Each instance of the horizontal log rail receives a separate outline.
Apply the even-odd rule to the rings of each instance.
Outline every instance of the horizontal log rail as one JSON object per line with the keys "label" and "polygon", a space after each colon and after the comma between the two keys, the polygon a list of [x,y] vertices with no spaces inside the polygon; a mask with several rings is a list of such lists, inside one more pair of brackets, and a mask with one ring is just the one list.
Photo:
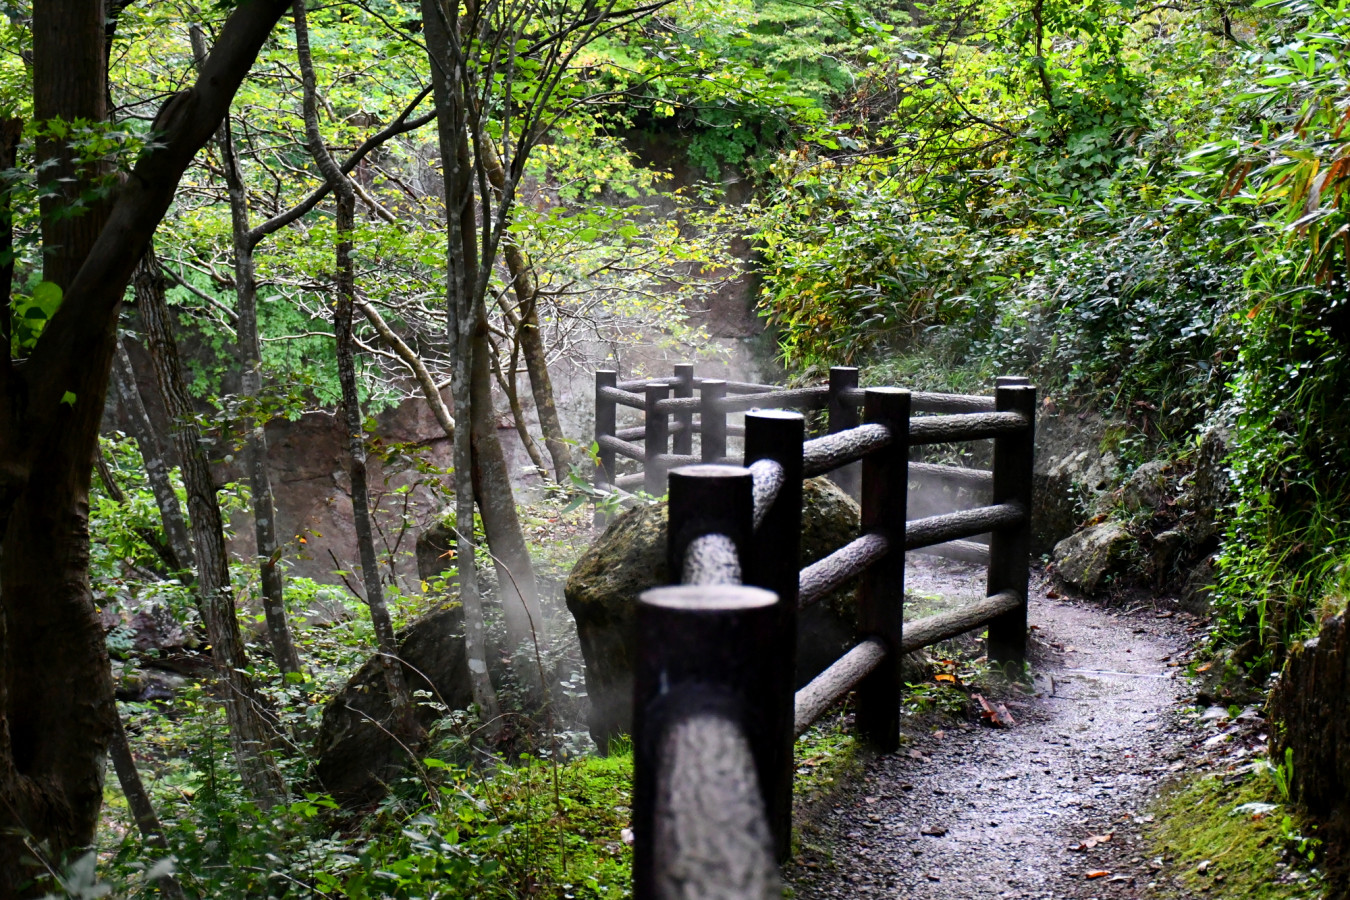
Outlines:
{"label": "horizontal log rail", "polygon": [[915,549],[914,552],[925,555],[936,556],[951,560],[987,567],[990,561],[990,554],[988,545],[966,540],[953,540]]}
{"label": "horizontal log rail", "polygon": [[954,466],[924,463],[911,461],[909,468],[910,479],[950,485],[973,490],[986,490],[993,487],[993,472]]}
{"label": "horizontal log rail", "polygon": [[[799,737],[844,695],[853,689],[861,679],[875,669],[887,655],[885,645],[877,639],[868,639],[857,645],[795,694],[794,703],[794,732]],[[990,621],[1017,608],[1021,603],[1021,597],[1014,592],[1007,591],[948,612],[905,623],[903,639],[899,649],[901,656],[988,625]]]}
{"label": "horizontal log rail", "polygon": [[877,424],[864,424],[851,429],[811,440],[804,445],[803,477],[812,477],[832,471],[844,465],[860,460],[868,454],[889,446],[894,439],[889,427]]}
{"label": "horizontal log rail", "polygon": [[645,456],[644,447],[609,435],[602,435],[596,440],[601,449],[609,450],[621,456],[640,461],[644,460]]}
{"label": "horizontal log rail", "polygon": [[641,409],[645,408],[645,399],[643,395],[622,390],[612,387],[602,387],[597,392],[598,397],[620,405]]}
{"label": "horizontal log rail", "polygon": [[804,608],[817,602],[848,581],[857,577],[869,566],[886,555],[893,546],[886,536],[877,533],[863,535],[802,570],[799,577],[798,606]]}
{"label": "horizontal log rail", "polygon": [[1015,435],[1029,428],[1027,416],[1013,412],[991,412],[987,413],[971,413],[925,417],[915,419],[910,422],[910,445],[940,443],[953,443]]}
{"label": "horizontal log rail", "polygon": [[[648,421],[641,446],[616,437],[614,373],[597,374],[597,444],[609,457],[642,455],[645,472],[615,478],[610,468],[597,477],[601,485],[641,483],[652,494],[655,474],[670,469],[667,564],[681,585],[646,592],[638,606],[638,648],[634,682],[634,897],[779,897],[781,888],[772,860],[786,858],[790,846],[794,739],[849,692],[855,696],[855,727],[863,739],[884,752],[899,746],[902,654],[987,627],[988,657],[997,663],[1024,663],[1035,390],[1021,380],[1000,380],[989,412],[987,399],[939,395],[928,407],[962,411],[915,417],[914,394],[891,387],[862,390],[863,423],[852,400],[857,370],[832,370],[830,387],[733,395],[724,380],[695,378],[686,364],[673,380],[644,383],[642,398]],[[903,619],[905,554],[926,550],[987,565],[989,597],[947,612],[907,623]],[[793,692],[798,610],[856,582],[857,644],[800,690]],[[827,471],[845,483],[855,478],[861,498],[860,536],[804,569],[800,565],[804,479]],[[725,458],[726,422],[720,410],[737,403],[759,403],[766,396],[801,399],[811,408],[828,408],[831,434],[806,442],[804,416],[775,408],[746,414],[743,466],[692,463]],[[987,505],[908,521],[907,502],[911,480],[990,492]],[[910,461],[911,445],[994,438],[992,472]],[[688,440],[669,446],[675,432],[703,435],[699,454]],[[987,532],[988,546],[968,539]]]}
{"label": "horizontal log rail", "polygon": [[1018,503],[1002,503],[912,520],[906,524],[904,549],[909,551],[970,537],[1003,528],[1025,525],[1027,521],[1024,507]]}

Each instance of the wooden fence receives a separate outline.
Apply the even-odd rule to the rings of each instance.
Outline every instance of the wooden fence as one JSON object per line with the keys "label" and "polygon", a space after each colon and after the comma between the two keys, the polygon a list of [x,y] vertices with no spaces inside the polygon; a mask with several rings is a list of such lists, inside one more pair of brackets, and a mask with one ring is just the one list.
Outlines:
{"label": "wooden fence", "polygon": [[[1020,378],[1001,379],[993,397],[921,394],[895,388],[857,389],[856,370],[834,370],[829,387],[782,391],[694,378],[687,366],[672,380],[644,383],[642,395],[599,372],[596,398],[610,404],[601,450],[642,454],[648,473],[669,468],[669,567],[678,584],[646,592],[639,601],[635,687],[634,882],[636,898],[779,897],[777,866],[790,845],[794,740],[846,693],[855,692],[858,734],[883,752],[898,747],[903,654],[987,626],[989,658],[1021,667],[1025,657],[1035,390]],[[988,563],[987,598],[955,610],[904,624],[904,553],[938,545],[959,548]],[[860,462],[861,533],[854,541],[801,570],[802,480]],[[859,576],[857,644],[802,689],[793,692],[797,612]],[[917,465],[929,477],[992,490],[989,504],[907,521],[908,486]],[[743,467],[725,462],[726,411],[788,404],[830,410],[830,434],[806,441],[803,415],[776,408],[747,413]],[[992,471],[910,463],[912,446],[993,438]],[[640,397],[648,416],[642,449],[614,430],[613,404]],[[665,446],[670,434],[703,433],[705,464],[694,460],[689,443]],[[981,533],[992,534],[988,546],[962,543]],[[675,424],[652,423],[675,415]]]}

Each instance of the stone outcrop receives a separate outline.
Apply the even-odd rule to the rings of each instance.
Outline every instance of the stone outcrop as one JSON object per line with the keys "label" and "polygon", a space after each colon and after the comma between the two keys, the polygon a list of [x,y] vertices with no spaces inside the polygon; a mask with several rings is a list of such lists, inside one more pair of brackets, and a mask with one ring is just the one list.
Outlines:
{"label": "stone outcrop", "polygon": [[[372,656],[325,707],[316,744],[316,774],[323,789],[346,807],[361,807],[376,801],[385,794],[388,784],[405,770],[419,748],[407,748],[391,734],[392,710],[379,658]],[[425,730],[447,710],[465,709],[473,702],[464,646],[462,608],[456,604],[423,617],[399,634],[399,650],[405,682],[417,705],[416,718]],[[430,697],[416,698],[418,691],[429,692]]]}
{"label": "stone outcrop", "polygon": [[[586,685],[591,705],[590,728],[592,736],[603,750],[613,737],[630,732],[632,717],[632,692],[634,608],[639,595],[649,588],[669,583],[666,561],[667,510],[663,503],[634,508],[619,516],[577,562],[565,586],[566,603],[576,622],[586,669]],[[852,585],[847,586],[804,612],[799,617],[798,683],[805,683],[852,645],[855,621],[852,605]],[[804,485],[802,566],[814,562],[856,537],[859,529],[859,508],[850,498],[826,479],[809,479]]]}
{"label": "stone outcrop", "polygon": [[1121,525],[1109,522],[1087,528],[1058,543],[1054,551],[1055,574],[1063,583],[1087,595],[1094,593],[1101,585],[1106,576],[1118,568],[1132,542],[1130,533]]}
{"label": "stone outcrop", "polygon": [[1285,764],[1287,751],[1294,765],[1286,770],[1292,797],[1320,818],[1333,818],[1344,835],[1350,810],[1350,634],[1344,613],[1323,621],[1319,636],[1293,651],[1269,696],[1269,711],[1277,726],[1271,731],[1271,757],[1276,764]]}

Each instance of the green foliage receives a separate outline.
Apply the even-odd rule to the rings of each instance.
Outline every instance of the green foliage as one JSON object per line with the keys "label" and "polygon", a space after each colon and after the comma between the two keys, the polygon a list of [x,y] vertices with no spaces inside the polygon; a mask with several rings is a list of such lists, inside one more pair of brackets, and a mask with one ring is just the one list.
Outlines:
{"label": "green foliage", "polygon": [[[1308,836],[1311,826],[1299,816],[1288,813],[1270,778],[1257,774],[1236,781],[1215,776],[1201,777],[1177,787],[1158,802],[1153,813],[1157,823],[1149,832],[1158,854],[1173,859],[1170,870],[1188,890],[1223,898],[1258,898],[1268,900],[1321,897],[1319,876],[1312,867],[1320,840]],[[1200,872],[1201,861],[1209,862]]]}

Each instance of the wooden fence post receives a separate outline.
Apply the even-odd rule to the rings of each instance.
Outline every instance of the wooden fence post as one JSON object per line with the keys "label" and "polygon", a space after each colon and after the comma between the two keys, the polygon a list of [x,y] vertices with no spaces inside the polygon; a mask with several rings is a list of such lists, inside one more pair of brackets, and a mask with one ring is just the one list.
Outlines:
{"label": "wooden fence post", "polygon": [[666,468],[658,456],[669,452],[669,437],[668,414],[657,410],[656,404],[670,395],[670,385],[658,382],[649,382],[645,387],[644,456],[644,491],[652,496],[659,497],[665,493]]}
{"label": "wooden fence post", "polygon": [[996,411],[1022,413],[1028,420],[1027,429],[1014,434],[996,438],[994,447],[992,504],[1019,503],[1026,513],[1020,523],[994,531],[991,537],[987,593],[991,595],[1006,590],[1016,591],[1022,600],[1019,607],[994,619],[988,627],[988,659],[1003,664],[1016,664],[1018,676],[1026,657],[1027,619],[1035,431],[1036,389],[1028,384],[997,385],[995,392]]}
{"label": "wooden fence post", "polygon": [[735,544],[743,567],[748,558],[753,524],[752,480],[749,471],[737,466],[702,464],[679,467],[669,473],[667,560],[671,584],[679,584],[684,566],[685,551],[691,541],[706,534],[724,534]]}
{"label": "wooden fence post", "polygon": [[865,395],[865,414],[868,422],[888,425],[894,437],[890,445],[865,457],[862,464],[861,517],[862,532],[882,532],[890,542],[886,555],[867,569],[858,592],[858,626],[860,638],[878,637],[887,645],[886,659],[858,685],[856,722],[859,733],[880,751],[889,752],[899,746],[899,709],[902,685],[900,648],[902,644],[906,521],[907,515],[910,391],[894,388],[868,388]]}
{"label": "wooden fence post", "polygon": [[[661,889],[669,874],[670,855],[690,848],[656,846],[658,795],[663,757],[672,730],[699,715],[735,722],[755,755],[756,745],[763,745],[769,699],[779,691],[763,661],[775,653],[776,621],[775,596],[766,590],[742,586],[702,585],[659,588],[643,593],[636,609],[637,654],[634,677],[634,779],[633,802],[634,858],[633,864],[634,898],[644,900],[668,896]],[[747,835],[704,834],[711,846],[745,847]],[[693,793],[698,785],[669,785],[666,791]],[[757,783],[752,791],[738,790],[738,801],[763,792]],[[732,820],[754,817],[753,807],[746,815],[727,815]],[[700,835],[680,835],[698,845]],[[733,798],[719,797],[718,802],[727,803]],[[755,773],[763,772],[756,758]],[[746,859],[734,860],[744,867]]]}
{"label": "wooden fence post", "polygon": [[802,478],[805,419],[800,413],[778,410],[747,412],[744,461],[746,468],[760,460],[772,460],[782,467],[783,480],[773,501],[754,530],[745,569],[745,582],[774,592],[778,597],[778,629],[772,654],[761,662],[774,670],[774,683],[785,688],[770,700],[775,706],[775,756],[768,762],[770,773],[764,779],[766,810],[778,860],[786,860],[790,853],[794,742],[794,692],[796,661],[798,588],[800,575],[800,546],[802,523]]}
{"label": "wooden fence post", "polygon": [[[828,419],[827,426],[828,433],[835,433],[856,427],[860,421],[857,407],[845,400],[844,392],[858,388],[859,371],[856,367],[836,366],[830,369],[829,378],[827,412]],[[859,465],[855,463],[835,469],[829,476],[838,487],[856,500],[859,496]]]}
{"label": "wooden fence post", "polygon": [[[597,491],[608,491],[613,487],[616,476],[616,454],[614,450],[606,448],[601,441],[602,436],[614,436],[617,429],[617,403],[602,396],[602,388],[613,388],[617,386],[618,371],[612,370],[597,370],[595,376],[595,439],[597,444],[598,462],[594,476],[594,485]],[[594,517],[594,525],[599,528],[607,524],[607,517],[597,505]]]}
{"label": "wooden fence post", "polygon": [[725,380],[704,379],[700,386],[700,428],[701,458],[704,463],[722,463],[727,453],[727,415],[721,404],[725,398],[727,387]]}
{"label": "wooden fence post", "polygon": [[[693,410],[675,412],[674,420],[678,428],[673,437],[673,453],[681,455],[691,455],[693,451]],[[694,365],[690,363],[675,364],[674,373],[677,380],[674,386],[674,398],[692,398],[694,394]]]}

